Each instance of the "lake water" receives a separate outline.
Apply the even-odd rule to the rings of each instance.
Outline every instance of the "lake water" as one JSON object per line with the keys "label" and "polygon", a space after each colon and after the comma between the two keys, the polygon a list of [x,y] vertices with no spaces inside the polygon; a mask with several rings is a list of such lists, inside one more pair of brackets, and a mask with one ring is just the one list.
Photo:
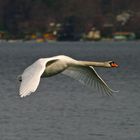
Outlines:
{"label": "lake water", "polygon": [[[30,42],[14,42],[16,43],[1,42],[0,45],[0,139],[3,140],[140,140],[140,42],[75,42],[71,43],[67,42],[38,43]],[[25,68],[41,57],[47,57],[64,54],[79,60],[89,60],[100,61],[113,60],[119,64],[119,68],[115,69],[96,68],[97,71],[103,79],[107,82],[109,86],[115,90],[119,90],[119,93],[115,93],[113,97],[103,96],[96,90],[91,90],[70,78],[60,74],[56,76],[41,80],[39,87],[35,93],[25,98],[21,99],[18,94],[19,83],[17,81],[17,75],[21,74]]]}

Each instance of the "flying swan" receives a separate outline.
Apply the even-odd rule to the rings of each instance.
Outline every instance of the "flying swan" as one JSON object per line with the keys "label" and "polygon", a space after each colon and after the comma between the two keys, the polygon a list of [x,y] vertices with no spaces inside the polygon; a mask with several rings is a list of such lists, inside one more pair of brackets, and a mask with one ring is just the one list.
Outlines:
{"label": "flying swan", "polygon": [[23,74],[18,77],[18,79],[21,83],[19,90],[20,97],[24,97],[31,94],[33,92],[35,92],[39,84],[41,78],[53,76],[59,73],[61,73],[68,76],[73,78],[73,79],[77,80],[81,83],[88,86],[89,87],[93,88],[95,87],[102,92],[108,94],[106,95],[110,95],[115,91],[108,87],[108,86],[97,73],[93,67],[100,67],[113,68],[118,67],[118,65],[112,61],[102,62],[79,61],[67,56],[63,55],[58,55],[60,56],[56,56],[48,58],[41,58],[36,61],[31,65],[24,70]]}

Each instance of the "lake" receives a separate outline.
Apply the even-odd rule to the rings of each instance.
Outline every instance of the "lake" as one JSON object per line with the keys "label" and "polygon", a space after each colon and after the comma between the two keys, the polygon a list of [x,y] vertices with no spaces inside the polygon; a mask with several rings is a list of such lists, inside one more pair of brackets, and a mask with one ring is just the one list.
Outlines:
{"label": "lake", "polygon": [[[101,42],[54,42],[46,43],[24,42],[1,42],[0,45],[0,139],[3,140],[139,140],[140,138],[140,41],[132,42],[123,42],[103,41]],[[60,74],[53,77],[41,79],[41,82],[36,92],[25,98],[20,98],[18,92],[19,84],[17,80],[17,76],[22,73],[24,69],[38,59],[38,58],[55,56],[61,54],[67,55],[79,60],[84,60],[103,61],[112,60],[118,63],[119,67],[114,69],[96,68],[97,71],[100,75],[108,84],[113,90],[119,90],[119,93],[114,93],[113,97],[104,96],[96,90],[92,90],[82,85],[76,81],[70,78]]]}

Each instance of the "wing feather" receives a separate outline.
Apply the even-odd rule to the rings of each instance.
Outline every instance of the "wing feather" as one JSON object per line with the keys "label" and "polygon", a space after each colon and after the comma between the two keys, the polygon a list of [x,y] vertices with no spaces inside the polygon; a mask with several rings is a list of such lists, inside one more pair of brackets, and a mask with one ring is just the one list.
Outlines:
{"label": "wing feather", "polygon": [[103,80],[97,73],[93,67],[92,66],[88,67],[81,66],[77,66],[75,67],[70,67],[61,73],[63,73],[63,74],[75,79],[76,80],[77,80],[81,83],[91,88],[96,88],[103,93],[107,94],[108,96],[112,95],[113,92],[117,92],[115,91],[108,87],[108,86]]}
{"label": "wing feather", "polygon": [[20,96],[23,97],[24,97],[31,94],[33,91],[34,93],[37,88],[39,84],[40,80],[40,78],[45,69],[45,67],[46,61],[40,59],[38,60],[24,70],[23,74],[21,76],[22,79],[19,91],[20,92]]}

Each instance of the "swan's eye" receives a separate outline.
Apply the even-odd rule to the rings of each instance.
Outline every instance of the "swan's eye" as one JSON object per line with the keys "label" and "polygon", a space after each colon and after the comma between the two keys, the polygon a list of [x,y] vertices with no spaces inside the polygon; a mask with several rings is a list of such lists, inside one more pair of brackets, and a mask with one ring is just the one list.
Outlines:
{"label": "swan's eye", "polygon": [[108,63],[111,65],[115,63],[113,60],[112,62]]}

